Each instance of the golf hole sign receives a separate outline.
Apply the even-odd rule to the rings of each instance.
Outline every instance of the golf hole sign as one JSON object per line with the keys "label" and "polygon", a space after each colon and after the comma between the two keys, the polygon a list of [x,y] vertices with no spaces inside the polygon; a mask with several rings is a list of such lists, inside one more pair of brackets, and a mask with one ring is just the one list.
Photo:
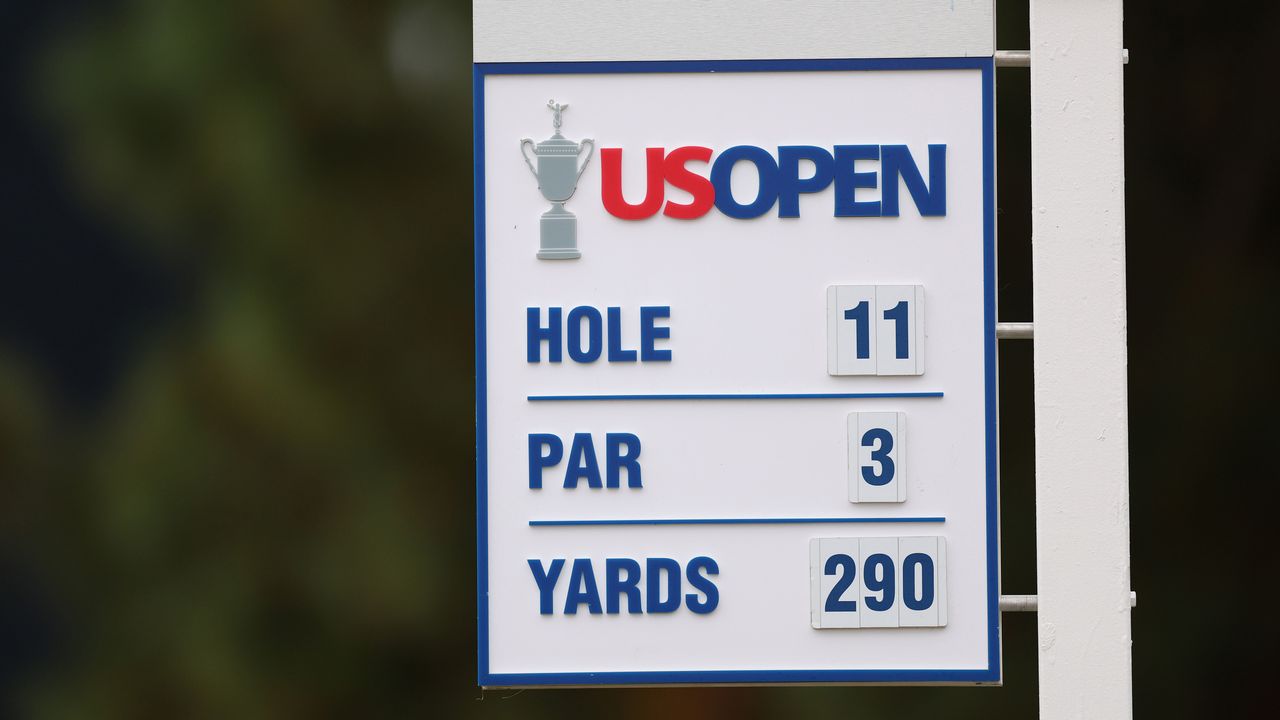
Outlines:
{"label": "golf hole sign", "polygon": [[992,59],[938,59],[477,63],[475,67],[478,682],[485,686],[772,683],[999,683],[1000,677],[997,484]]}

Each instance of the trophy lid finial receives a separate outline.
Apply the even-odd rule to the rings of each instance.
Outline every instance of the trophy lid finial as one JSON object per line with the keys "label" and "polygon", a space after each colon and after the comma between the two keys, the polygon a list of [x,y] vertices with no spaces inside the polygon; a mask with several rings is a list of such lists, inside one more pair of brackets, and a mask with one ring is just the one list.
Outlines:
{"label": "trophy lid finial", "polygon": [[548,101],[547,107],[552,110],[554,114],[553,121],[553,126],[557,134],[558,134],[562,124],[562,112],[568,108],[568,104],[564,104],[556,103],[553,99]]}

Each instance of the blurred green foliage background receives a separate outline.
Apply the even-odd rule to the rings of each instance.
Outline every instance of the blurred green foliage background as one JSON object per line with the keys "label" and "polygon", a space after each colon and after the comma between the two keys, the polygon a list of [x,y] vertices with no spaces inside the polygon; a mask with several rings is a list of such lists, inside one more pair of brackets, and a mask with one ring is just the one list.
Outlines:
{"label": "blurred green foliage background", "polygon": [[[0,717],[598,717],[1032,717],[1036,711],[1035,617],[1006,616],[1004,689],[712,689],[486,692],[475,688],[470,13],[467,1],[323,0],[10,0],[0,6],[0,487]],[[1275,505],[1274,469],[1266,450],[1275,435],[1276,333],[1263,319],[1276,310],[1276,133],[1253,75],[1280,23],[1271,6],[1208,9],[1191,2],[1128,2],[1126,39],[1135,59],[1127,73],[1134,559],[1136,703],[1139,717],[1270,716],[1263,680],[1277,631],[1258,606],[1241,613],[1202,610],[1205,594],[1239,599],[1275,566],[1265,513]],[[1001,357],[1004,591],[1035,592],[1030,345],[1005,343]],[[1001,320],[1030,320],[1028,71],[999,71]],[[1027,6],[1007,0],[999,5],[999,47],[1027,48]],[[1212,152],[1224,138],[1240,142],[1240,152]]]}

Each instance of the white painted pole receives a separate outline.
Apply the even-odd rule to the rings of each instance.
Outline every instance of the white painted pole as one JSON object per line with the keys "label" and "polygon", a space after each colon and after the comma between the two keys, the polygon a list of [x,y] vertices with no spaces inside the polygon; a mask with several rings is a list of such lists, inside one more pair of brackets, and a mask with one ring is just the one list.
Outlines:
{"label": "white painted pole", "polygon": [[1047,720],[1132,718],[1127,421],[1127,378],[1124,217],[1122,0],[1030,0],[1032,147],[1033,260],[1035,332],[1036,479],[1040,716]]}

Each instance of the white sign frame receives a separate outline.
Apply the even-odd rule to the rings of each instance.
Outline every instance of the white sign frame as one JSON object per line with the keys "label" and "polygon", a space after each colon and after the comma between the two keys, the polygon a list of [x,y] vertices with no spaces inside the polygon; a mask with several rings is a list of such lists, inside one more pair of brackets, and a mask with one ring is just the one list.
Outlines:
{"label": "white sign frame", "polygon": [[[1000,684],[1001,678],[1000,619],[997,384],[994,172],[994,60],[990,57],[965,58],[826,60],[479,63],[474,66],[475,136],[475,281],[477,444],[477,597],[478,682],[485,687],[588,686],[616,685],[831,684]],[[485,78],[492,75],[537,74],[756,72],[784,72],[942,70],[947,69],[979,70],[982,79],[983,257],[983,322],[986,483],[986,561],[987,667],[976,669],[729,670],[707,671],[492,673],[489,665],[488,470],[487,319],[485,219]]]}

